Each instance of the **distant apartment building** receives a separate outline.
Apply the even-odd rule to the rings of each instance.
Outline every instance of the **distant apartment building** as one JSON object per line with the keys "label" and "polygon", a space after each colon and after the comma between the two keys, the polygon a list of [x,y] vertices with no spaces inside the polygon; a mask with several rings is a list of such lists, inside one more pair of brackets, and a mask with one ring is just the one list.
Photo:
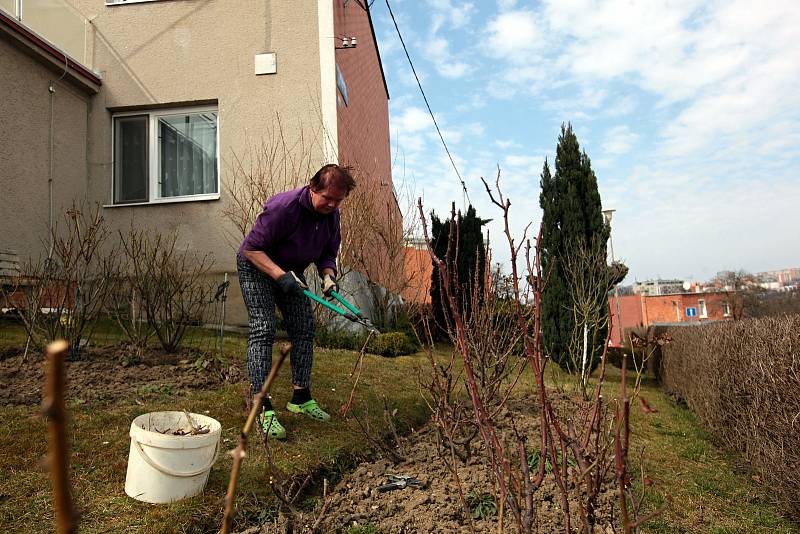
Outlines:
{"label": "distant apartment building", "polygon": [[709,282],[710,290],[732,290],[746,288],[758,288],[765,289],[769,291],[789,291],[800,288],[800,268],[788,268],[784,269],[759,272],[750,274],[742,271],[738,273],[730,271],[722,271],[717,273],[716,277]]}
{"label": "distant apartment building", "polygon": [[790,268],[779,270],[767,271],[756,273],[754,276],[759,286],[765,289],[774,290],[780,290],[800,284],[800,268]]}
{"label": "distant apartment building", "polygon": [[800,282],[800,268],[790,268],[776,273],[777,281],[783,285],[787,285],[791,283],[795,283]]}
{"label": "distant apartment building", "polygon": [[681,293],[685,291],[684,285],[684,281],[679,279],[654,279],[641,282],[635,282],[632,286],[634,294],[635,293],[643,295],[663,295]]}
{"label": "distant apartment building", "polygon": [[[729,295],[721,292],[681,292],[677,293],[657,295],[639,294],[628,295],[619,297],[622,332],[635,327],[644,327],[656,325],[709,322],[731,319],[733,310]],[[609,300],[612,321],[611,346],[620,346],[626,343],[621,339],[615,299],[612,295]]]}

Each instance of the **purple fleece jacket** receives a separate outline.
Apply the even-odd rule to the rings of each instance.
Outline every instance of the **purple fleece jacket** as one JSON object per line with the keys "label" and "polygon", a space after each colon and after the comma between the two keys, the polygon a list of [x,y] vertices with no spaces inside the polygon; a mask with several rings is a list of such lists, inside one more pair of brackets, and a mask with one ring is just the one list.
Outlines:
{"label": "purple fleece jacket", "polygon": [[301,276],[310,263],[314,263],[321,275],[322,268],[330,267],[336,272],[336,259],[341,241],[339,209],[328,215],[316,212],[312,206],[308,185],[300,188],[277,194],[268,200],[250,232],[244,240],[239,250],[240,255],[245,250],[265,252],[276,264],[286,271],[292,271]]}

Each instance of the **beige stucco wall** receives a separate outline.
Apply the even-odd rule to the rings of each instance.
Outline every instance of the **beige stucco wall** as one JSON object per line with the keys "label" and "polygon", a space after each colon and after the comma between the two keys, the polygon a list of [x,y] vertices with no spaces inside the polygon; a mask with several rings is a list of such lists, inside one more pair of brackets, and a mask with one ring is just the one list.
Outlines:
{"label": "beige stucco wall", "polygon": [[[31,256],[38,257],[48,236],[49,198],[51,98],[52,102],[53,150],[53,214],[56,222],[63,219],[63,213],[74,199],[79,201],[86,193],[88,95],[66,81],[59,81],[59,75],[5,39],[0,39],[0,109],[0,182],[3,188],[0,204],[0,248],[16,252],[22,261]],[[54,91],[51,96],[49,89],[52,80]]]}
{"label": "beige stucco wall", "polygon": [[[115,110],[217,101],[219,116],[221,190],[219,200],[105,208],[104,215],[114,229],[125,230],[132,223],[179,236],[179,245],[214,257],[213,275],[221,281],[223,271],[232,274],[228,322],[247,322],[235,274],[234,254],[242,237],[222,214],[231,203],[225,187],[235,156],[247,167],[247,147],[259,144],[279,127],[288,148],[296,151],[299,138],[307,155],[304,168],[315,168],[336,156],[335,87],[333,65],[333,0],[290,2],[278,0],[167,0],[106,6],[103,0],[66,0],[88,23],[85,64],[100,74],[102,82],[98,95],[88,96],[61,83],[56,85],[55,102],[56,174],[54,212],[58,218],[75,197],[110,205],[112,184],[112,115]],[[53,75],[0,39],[0,72],[15,72],[15,77],[0,76],[1,106],[0,171],[7,186],[0,221],[5,236],[12,235],[14,243],[38,243],[46,237],[49,110],[48,81]],[[255,76],[254,55],[274,51],[277,59],[277,74]],[[307,173],[298,173],[293,186],[308,181]],[[323,123],[331,132],[323,133]],[[332,138],[333,146],[324,146]]]}
{"label": "beige stucco wall", "polygon": [[[194,101],[218,100],[222,181],[227,174],[226,163],[234,153],[241,154],[248,142],[258,141],[279,112],[291,138],[301,123],[306,130],[314,130],[319,122],[314,108],[319,99],[319,70],[316,19],[316,5],[309,2],[236,2],[236,7],[226,0],[186,1],[168,1],[108,6],[97,0],[83,0],[76,5],[91,22],[95,31],[94,64],[103,77],[103,88],[93,102],[91,113],[90,174],[90,193],[107,204],[111,198],[111,109]],[[120,224],[136,216],[138,223],[180,230],[187,244],[214,253],[221,268],[233,268],[232,247],[226,244],[225,225],[220,213],[226,200],[223,187],[220,201],[180,203],[107,209],[109,219]],[[254,76],[254,54],[268,51],[277,52],[278,74]]]}
{"label": "beige stucco wall", "polygon": [[[258,143],[274,129],[278,115],[289,146],[302,134],[314,160],[323,163],[320,105],[320,62],[317,2],[203,0],[176,0],[107,6],[100,0],[74,0],[74,4],[91,23],[94,35],[92,65],[102,74],[103,88],[91,102],[88,188],[92,197],[107,204],[111,201],[112,110],[128,107],[211,100],[218,101],[222,188],[220,200],[109,208],[105,210],[109,222],[124,230],[133,218],[140,227],[144,225],[179,235],[179,244],[215,257],[214,273],[235,272],[234,254],[241,238],[221,214],[230,200],[224,186],[234,154],[245,157],[246,147]],[[277,74],[255,76],[254,55],[267,52],[276,52]],[[247,322],[235,276],[231,285],[229,321],[239,323]],[[309,177],[301,176],[297,182],[305,182]]]}

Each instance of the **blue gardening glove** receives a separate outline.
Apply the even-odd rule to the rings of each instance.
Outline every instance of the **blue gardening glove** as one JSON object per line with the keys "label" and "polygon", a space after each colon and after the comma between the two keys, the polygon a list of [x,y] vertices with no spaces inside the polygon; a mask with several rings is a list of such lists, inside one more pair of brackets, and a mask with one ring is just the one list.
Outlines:
{"label": "blue gardening glove", "polygon": [[332,291],[339,293],[339,288],[338,283],[336,279],[333,275],[325,274],[323,280],[323,285],[322,289],[324,295],[330,297]]}
{"label": "blue gardening glove", "polygon": [[294,272],[288,271],[275,280],[276,282],[282,292],[286,295],[302,295],[304,289],[308,287]]}

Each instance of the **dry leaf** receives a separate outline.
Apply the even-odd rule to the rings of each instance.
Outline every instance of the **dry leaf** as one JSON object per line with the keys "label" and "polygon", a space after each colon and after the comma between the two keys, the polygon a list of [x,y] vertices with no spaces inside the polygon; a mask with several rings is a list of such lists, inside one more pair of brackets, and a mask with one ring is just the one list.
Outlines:
{"label": "dry leaf", "polygon": [[639,396],[640,407],[642,412],[646,414],[653,413],[657,413],[658,411],[657,409],[650,407],[648,403],[644,397],[643,396]]}

